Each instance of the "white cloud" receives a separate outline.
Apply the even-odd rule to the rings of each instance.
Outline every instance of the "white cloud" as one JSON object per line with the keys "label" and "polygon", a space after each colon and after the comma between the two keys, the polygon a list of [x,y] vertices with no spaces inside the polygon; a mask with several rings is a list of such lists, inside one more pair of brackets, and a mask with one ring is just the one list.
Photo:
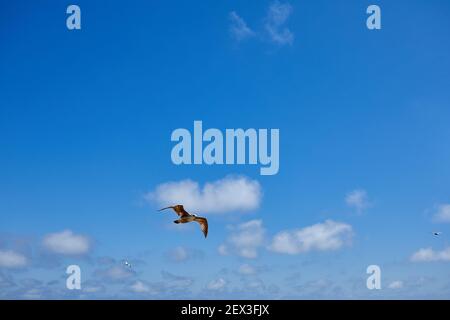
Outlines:
{"label": "white cloud", "polygon": [[345,200],[346,204],[350,207],[356,209],[357,212],[360,213],[369,207],[370,205],[368,198],[367,192],[365,190],[361,189],[357,189],[350,192],[346,195]]}
{"label": "white cloud", "polygon": [[262,246],[265,238],[265,231],[262,225],[262,220],[252,220],[247,222],[240,224],[231,228],[231,233],[228,238],[226,244],[219,247],[219,252],[228,253],[233,253],[245,258],[249,258],[250,259],[258,257],[258,248]]}
{"label": "white cloud", "polygon": [[184,180],[177,182],[169,182],[158,185],[154,192],[149,193],[144,197],[148,200],[155,201],[161,206],[165,206],[179,204],[183,204],[187,211],[200,213],[204,212],[209,214],[253,210],[259,207],[262,195],[260,184],[255,180],[251,180],[245,177],[228,177],[212,182],[206,183],[202,189],[197,182],[190,180]]}
{"label": "white cloud", "polygon": [[122,266],[116,265],[118,266],[113,266],[109,268],[96,271],[95,274],[101,277],[107,278],[111,280],[118,281],[125,280],[135,275],[135,273],[129,268]]}
{"label": "white cloud", "polygon": [[391,282],[388,286],[389,289],[399,289],[403,288],[403,282],[401,281],[395,281]]}
{"label": "white cloud", "polygon": [[450,204],[442,204],[438,206],[437,211],[434,215],[433,219],[437,222],[449,223],[450,221]]}
{"label": "white cloud", "polygon": [[416,262],[425,262],[446,261],[450,261],[450,247],[447,247],[447,248],[441,251],[435,251],[431,248],[424,248],[420,249],[411,256],[411,261]]}
{"label": "white cloud", "polygon": [[7,268],[18,268],[23,267],[27,265],[27,258],[23,255],[10,250],[0,250],[0,267]]}
{"label": "white cloud", "polygon": [[288,28],[283,26],[287,21],[291,14],[293,10],[292,6],[289,3],[283,4],[277,1],[276,1],[270,5],[266,19],[265,28],[272,42],[282,45],[288,44],[291,45],[294,40],[294,35]]}
{"label": "white cloud", "polygon": [[251,275],[256,273],[256,272],[255,268],[247,264],[244,264],[240,266],[238,270],[239,273],[245,275]]}
{"label": "white cloud", "polygon": [[83,292],[88,293],[97,293],[103,291],[105,289],[104,287],[99,285],[100,286],[91,286],[83,287]]}
{"label": "white cloud", "polygon": [[136,281],[130,286],[130,290],[136,293],[148,293],[150,292],[150,288],[148,285],[141,281]]}
{"label": "white cloud", "polygon": [[193,285],[194,282],[192,278],[188,277],[175,275],[170,273],[166,271],[162,271],[162,277],[165,283],[165,287],[168,288],[177,289],[175,288],[181,289],[185,289]]}
{"label": "white cloud", "polygon": [[43,242],[44,247],[51,252],[58,254],[69,255],[82,255],[87,253],[90,249],[90,242],[88,238],[82,235],[78,235],[69,230],[65,230],[57,233],[50,234],[44,237]]}
{"label": "white cloud", "polygon": [[42,293],[40,289],[35,288],[33,289],[28,290],[23,294],[23,298],[26,299],[33,300],[37,300],[42,298]]}
{"label": "white cloud", "polygon": [[226,281],[222,278],[220,278],[216,280],[212,280],[212,281],[208,283],[207,288],[207,289],[217,291],[222,290],[224,289],[226,285]]}
{"label": "white cloud", "polygon": [[189,254],[188,250],[183,247],[178,247],[171,251],[169,255],[172,260],[176,262],[180,262],[185,261],[189,258]]}
{"label": "white cloud", "polygon": [[179,246],[168,252],[168,259],[174,262],[184,262],[191,259],[199,258],[203,256],[202,252],[198,250],[194,250]]}
{"label": "white cloud", "polygon": [[328,220],[323,223],[316,224],[305,228],[291,231],[283,231],[275,235],[269,248],[271,250],[275,252],[289,254],[293,255],[314,250],[323,251],[332,250],[336,250],[349,243],[352,236],[352,227],[347,224]]}
{"label": "white cloud", "polygon": [[244,40],[255,35],[255,34],[247,25],[244,19],[239,16],[235,11],[231,11],[229,15],[231,21],[230,30],[231,35],[237,40],[240,41]]}
{"label": "white cloud", "polygon": [[228,255],[228,250],[226,245],[223,244],[219,246],[218,249],[218,253],[221,255]]}

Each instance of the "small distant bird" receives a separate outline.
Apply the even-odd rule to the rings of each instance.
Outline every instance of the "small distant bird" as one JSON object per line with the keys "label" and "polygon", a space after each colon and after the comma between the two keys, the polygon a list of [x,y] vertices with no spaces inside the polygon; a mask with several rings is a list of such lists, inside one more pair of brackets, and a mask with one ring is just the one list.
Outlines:
{"label": "small distant bird", "polygon": [[126,259],[124,262],[124,265],[129,268],[133,267],[132,266]]}
{"label": "small distant bird", "polygon": [[442,234],[442,232],[433,232],[434,237],[435,236],[438,236]]}
{"label": "small distant bird", "polygon": [[198,222],[205,237],[206,239],[208,232],[208,223],[207,219],[203,217],[199,217],[194,214],[189,213],[184,209],[183,205],[174,205],[176,206],[171,206],[163,208],[157,211],[160,211],[168,209],[173,209],[175,212],[179,217],[179,219],[173,222],[177,224],[182,223],[186,223],[194,221]]}

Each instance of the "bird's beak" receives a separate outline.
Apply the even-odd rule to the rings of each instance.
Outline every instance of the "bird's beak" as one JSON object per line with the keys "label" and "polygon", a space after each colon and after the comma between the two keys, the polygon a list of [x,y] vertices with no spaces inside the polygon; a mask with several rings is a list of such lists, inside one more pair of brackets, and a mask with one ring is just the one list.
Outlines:
{"label": "bird's beak", "polygon": [[173,206],[170,206],[157,210],[160,211],[168,209],[172,209],[175,207]]}

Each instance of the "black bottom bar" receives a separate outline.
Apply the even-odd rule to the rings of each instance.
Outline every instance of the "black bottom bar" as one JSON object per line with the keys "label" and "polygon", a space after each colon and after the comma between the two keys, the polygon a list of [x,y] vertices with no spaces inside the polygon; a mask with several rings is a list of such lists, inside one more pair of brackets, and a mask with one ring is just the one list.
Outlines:
{"label": "black bottom bar", "polygon": [[185,301],[165,300],[139,301],[116,301],[0,301],[0,308],[2,312],[11,311],[15,319],[23,312],[32,312],[34,316],[41,314],[45,316],[56,316],[60,317],[65,315],[78,316],[82,318],[88,318],[97,312],[102,315],[109,314],[128,320],[139,315],[141,319],[256,319],[308,319],[326,316],[338,317],[343,316],[361,319],[371,316],[378,316],[383,318],[397,314],[403,318],[408,315],[417,316],[417,312],[426,312],[427,318],[438,317],[446,313],[450,306],[450,301],[343,301],[313,301],[281,300],[277,301],[267,300],[236,300],[232,301],[218,300],[210,300],[206,301],[196,300]]}

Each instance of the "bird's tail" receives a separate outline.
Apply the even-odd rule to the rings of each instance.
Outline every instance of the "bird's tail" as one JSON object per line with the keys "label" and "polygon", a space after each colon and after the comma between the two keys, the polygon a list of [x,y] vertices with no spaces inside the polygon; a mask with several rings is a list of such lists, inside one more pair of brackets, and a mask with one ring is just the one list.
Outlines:
{"label": "bird's tail", "polygon": [[175,207],[171,206],[170,206],[163,208],[158,210],[158,211],[162,211],[168,209],[172,209]]}

